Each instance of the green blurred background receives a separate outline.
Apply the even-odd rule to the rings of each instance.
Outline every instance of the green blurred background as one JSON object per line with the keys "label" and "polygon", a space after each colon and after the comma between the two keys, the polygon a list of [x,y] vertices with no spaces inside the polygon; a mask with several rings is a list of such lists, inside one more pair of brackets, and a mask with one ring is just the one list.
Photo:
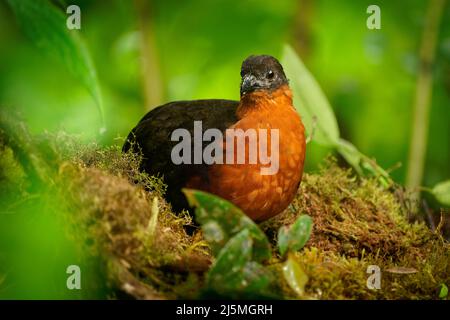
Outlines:
{"label": "green blurred background", "polygon": [[[297,51],[322,87],[334,108],[343,137],[353,143],[364,153],[375,158],[386,169],[400,162],[403,166],[392,173],[397,182],[404,182],[418,64],[418,55],[427,1],[376,1],[381,8],[382,30],[370,30],[366,28],[367,8],[374,1],[310,1],[288,0],[279,1],[259,0],[229,1],[222,0],[164,1],[117,1],[70,1],[81,6],[81,33],[90,51],[97,69],[104,101],[107,131],[104,143],[111,144],[117,136],[124,137],[151,106],[146,104],[183,99],[218,98],[239,99],[239,70],[242,60],[250,54],[270,54],[280,58],[283,43],[290,43]],[[88,141],[97,134],[99,121],[94,102],[84,88],[71,77],[64,67],[40,52],[22,32],[10,10],[4,2],[0,2],[0,100],[2,107],[20,111],[34,132],[51,131],[62,129],[83,135]],[[450,177],[450,10],[447,6],[441,25],[437,49],[424,184],[431,185]],[[150,37],[156,71],[152,68],[144,75],[140,50],[141,42],[142,18],[151,31]],[[312,170],[326,151],[312,145],[307,167]],[[154,99],[145,100],[144,77],[157,82],[154,88],[148,88]]]}
{"label": "green blurred background", "polygon": [[[0,107],[20,112],[33,133],[62,130],[79,135],[85,141],[99,139],[104,145],[119,144],[141,117],[155,104],[176,100],[210,98],[239,99],[240,64],[249,54],[271,54],[279,59],[285,42],[292,45],[320,84],[332,105],[337,117],[342,136],[365,154],[376,159],[384,169],[403,164],[391,174],[398,183],[405,183],[409,144],[412,127],[413,108],[419,64],[419,51],[428,1],[375,1],[381,8],[381,30],[368,30],[366,8],[374,1],[249,0],[133,1],[109,1],[69,1],[80,6],[82,15],[80,32],[90,52],[97,70],[104,102],[106,133],[99,137],[100,118],[95,103],[84,87],[72,77],[64,66],[38,50],[24,34],[7,3],[0,0]],[[450,177],[450,6],[447,5],[440,24],[433,75],[433,91],[423,185],[431,186]],[[46,228],[44,234],[36,231],[39,224],[19,225],[19,221],[0,222],[0,249],[9,251],[19,248],[28,248],[23,258],[19,253],[16,262],[7,264],[24,266],[22,258],[34,264],[44,279],[54,279],[54,271],[46,267],[49,260],[38,258],[55,253],[35,251],[33,247],[55,242],[61,237],[49,218],[40,218]],[[32,269],[6,270],[1,264],[5,259],[0,250],[0,270],[28,276],[2,293],[10,297],[79,297],[58,287],[45,291],[23,291],[30,282],[39,287],[39,280]],[[306,171],[313,170],[331,150],[311,143],[308,147]],[[58,255],[59,263],[67,266],[74,256],[68,240],[64,254]],[[17,232],[31,235],[25,247],[20,243],[6,244],[5,239],[13,239]],[[55,1],[62,9],[66,6],[64,1]],[[64,286],[65,272],[59,276]]]}

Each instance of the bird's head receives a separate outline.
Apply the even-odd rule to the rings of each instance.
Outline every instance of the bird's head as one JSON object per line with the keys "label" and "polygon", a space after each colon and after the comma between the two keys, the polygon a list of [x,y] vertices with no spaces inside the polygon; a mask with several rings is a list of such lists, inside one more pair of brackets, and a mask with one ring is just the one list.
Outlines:
{"label": "bird's head", "polygon": [[243,61],[241,69],[241,81],[240,92],[241,96],[254,91],[261,90],[268,90],[272,91],[278,89],[281,85],[289,84],[281,65],[278,60],[271,56],[267,55],[252,55]]}

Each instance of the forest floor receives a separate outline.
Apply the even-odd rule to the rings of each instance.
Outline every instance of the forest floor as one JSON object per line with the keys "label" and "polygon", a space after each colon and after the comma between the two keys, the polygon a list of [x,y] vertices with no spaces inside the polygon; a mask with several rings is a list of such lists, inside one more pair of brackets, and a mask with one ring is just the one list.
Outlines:
{"label": "forest floor", "polygon": [[[0,174],[2,199],[15,203],[34,194],[42,194],[43,189],[59,200],[55,216],[67,226],[67,235],[78,243],[81,251],[93,257],[100,256],[111,298],[131,297],[141,299],[153,299],[202,298],[206,273],[214,262],[208,243],[203,238],[201,228],[195,226],[193,219],[187,212],[175,213],[164,199],[165,186],[160,178],[147,176],[139,171],[140,156],[122,152],[116,147],[105,148],[94,144],[83,144],[63,133],[31,136],[21,122],[2,121],[0,129]],[[407,193],[399,186],[381,187],[376,179],[357,176],[352,170],[339,167],[334,160],[328,159],[317,173],[305,173],[295,200],[283,213],[259,225],[270,239],[272,247],[271,272],[279,272],[281,259],[275,248],[278,227],[291,224],[300,214],[307,214],[314,220],[311,237],[304,248],[294,254],[309,278],[303,296],[298,296],[281,278],[274,291],[278,298],[293,299],[438,299],[443,287],[450,285],[450,245],[441,235],[442,222],[432,232],[421,219],[412,216]],[[368,289],[368,266],[378,266],[381,272],[381,289]],[[149,225],[155,208],[158,212],[155,228],[149,235]]]}

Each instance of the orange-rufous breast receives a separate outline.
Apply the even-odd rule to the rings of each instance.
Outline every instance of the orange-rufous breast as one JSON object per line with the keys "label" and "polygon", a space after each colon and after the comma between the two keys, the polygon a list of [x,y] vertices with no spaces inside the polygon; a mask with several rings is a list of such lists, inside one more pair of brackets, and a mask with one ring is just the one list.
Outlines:
{"label": "orange-rufous breast", "polygon": [[[293,199],[297,191],[302,175],[306,148],[304,128],[300,117],[294,108],[292,102],[292,94],[288,86],[285,85],[271,92],[267,91],[256,91],[243,96],[237,111],[239,121],[229,128],[224,139],[222,143],[224,164],[213,164],[208,171],[208,191],[218,195],[232,202],[240,208],[255,221],[261,221],[276,215],[285,209]],[[245,135],[245,150],[240,149],[236,138],[228,136],[240,129],[247,133],[258,133],[254,135]],[[236,163],[240,152],[244,152],[245,163]],[[257,158],[256,162],[250,160],[254,159],[252,152],[257,145]],[[233,154],[234,162],[227,161],[227,151],[230,160],[230,150]],[[230,149],[231,143],[233,140],[234,146]],[[259,156],[267,153],[267,157]],[[256,136],[256,142],[251,140]],[[227,144],[227,135],[229,139]]]}

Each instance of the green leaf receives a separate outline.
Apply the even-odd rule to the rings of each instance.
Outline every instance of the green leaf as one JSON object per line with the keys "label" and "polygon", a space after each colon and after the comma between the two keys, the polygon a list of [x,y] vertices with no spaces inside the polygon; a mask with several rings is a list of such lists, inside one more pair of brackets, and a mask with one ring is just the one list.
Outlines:
{"label": "green leaf", "polygon": [[278,236],[278,246],[280,254],[284,256],[286,252],[290,251],[294,252],[300,250],[305,245],[309,238],[311,233],[312,227],[312,219],[307,215],[302,215],[290,226],[284,226],[279,229]]}
{"label": "green leaf", "polygon": [[267,269],[258,263],[253,261],[247,263],[242,271],[242,280],[241,284],[246,284],[243,290],[244,292],[258,294],[262,296],[267,296],[268,292],[266,290],[272,281],[273,280],[271,276],[268,272]]}
{"label": "green leaf", "polygon": [[443,299],[447,298],[448,294],[448,286],[447,288],[446,284],[442,283],[441,286],[439,294],[439,298]]}
{"label": "green leaf", "polygon": [[339,139],[339,144],[338,142],[337,150],[342,156],[355,170],[360,175],[362,175],[361,161],[362,159],[361,154],[354,145],[347,141],[343,139]]}
{"label": "green leaf", "polygon": [[270,283],[271,279],[268,273],[262,266],[255,262],[251,261],[253,241],[248,230],[244,229],[228,241],[219,254],[216,261],[207,274],[207,285],[208,289],[225,296],[236,298],[244,296],[254,296],[263,295]]}
{"label": "green leaf", "polygon": [[233,280],[228,277],[233,277],[235,273],[241,272],[244,267],[252,258],[252,249],[253,241],[247,229],[240,232],[232,238],[227,243],[220,252],[214,264],[211,268],[208,274],[208,282],[219,280],[219,282]]}
{"label": "green leaf", "polygon": [[283,226],[279,228],[277,241],[279,252],[283,257],[288,250],[289,248],[289,229],[287,226]]}
{"label": "green leaf", "polygon": [[362,176],[364,169],[375,175],[380,176],[380,182],[387,187],[392,182],[388,174],[380,167],[363,154],[353,145],[349,142],[341,139],[337,122],[334,112],[328,100],[312,74],[307,69],[299,57],[289,45],[284,46],[282,62],[287,76],[290,80],[290,86],[294,96],[294,104],[300,114],[308,132],[311,133],[313,125],[313,118],[317,118],[316,131],[313,140],[320,144],[335,148],[354,169]]}
{"label": "green leaf", "polygon": [[49,1],[42,0],[7,0],[16,16],[18,21],[25,33],[35,44],[39,48],[44,52],[54,58],[59,60],[76,79],[87,89],[97,105],[100,115],[102,124],[101,132],[104,130],[103,108],[99,85],[95,69],[87,48],[79,36],[77,30],[69,30],[66,25],[67,16],[56,7]]}
{"label": "green leaf", "polygon": [[247,216],[238,208],[231,203],[212,194],[197,190],[191,189],[182,189],[188,201],[191,206],[196,207],[195,213],[197,222],[201,224],[205,239],[208,241],[214,254],[216,256],[225,245],[229,239],[245,229],[248,230],[253,240],[253,259],[257,261],[263,261],[271,258],[271,253],[268,239],[262,230]]}
{"label": "green leaf", "polygon": [[282,271],[284,278],[291,289],[299,296],[304,295],[305,286],[308,281],[308,277],[307,275],[296,260],[294,256],[290,254],[287,259],[284,263],[282,267]]}
{"label": "green leaf", "polygon": [[432,192],[432,193],[437,200],[442,204],[446,206],[450,206],[450,180],[449,180],[439,183],[433,187]]}
{"label": "green leaf", "polygon": [[370,175],[378,177],[378,181],[385,187],[389,187],[392,183],[392,181],[388,173],[382,168],[373,160],[368,157],[362,153],[351,143],[343,139],[339,139],[337,147],[337,150],[343,157],[355,170],[359,175],[363,175],[368,172]]}
{"label": "green leaf", "polygon": [[316,117],[317,121],[317,125],[313,140],[323,145],[330,146],[335,146],[338,142],[340,135],[337,122],[333,111],[328,100],[316,80],[307,69],[299,57],[289,45],[285,45],[283,51],[282,62],[287,76],[290,81],[290,87],[293,92],[294,105],[300,114],[308,132],[311,133],[313,124],[313,118]]}

